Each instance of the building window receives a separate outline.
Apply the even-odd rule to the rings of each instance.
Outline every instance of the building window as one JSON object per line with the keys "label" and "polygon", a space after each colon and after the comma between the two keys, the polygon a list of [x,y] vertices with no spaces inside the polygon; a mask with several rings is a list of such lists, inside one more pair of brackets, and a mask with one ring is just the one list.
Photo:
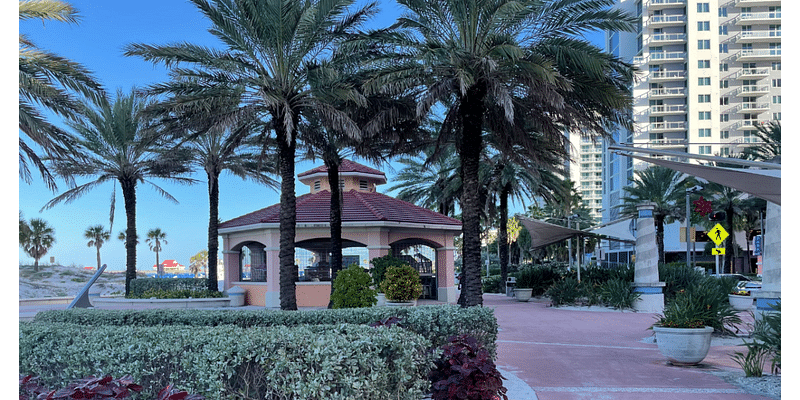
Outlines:
{"label": "building window", "polygon": [[772,88],[781,87],[781,79],[779,78],[777,79],[772,79]]}
{"label": "building window", "polygon": [[320,190],[321,184],[321,182],[319,181],[315,181],[314,184],[314,190]]}
{"label": "building window", "polygon": [[710,8],[709,3],[697,3],[697,12],[704,13],[710,12]]}
{"label": "building window", "polygon": [[728,29],[727,25],[720,25],[719,28],[719,35],[728,35]]}
{"label": "building window", "polygon": [[700,120],[710,120],[711,118],[711,112],[709,111],[700,111],[698,115]]}
{"label": "building window", "polygon": [[360,180],[359,182],[359,186],[360,190],[364,190],[364,191],[368,190],[369,186],[368,187],[368,182],[365,180]]}
{"label": "building window", "polygon": [[720,139],[728,139],[729,137],[729,131],[720,131]]}
{"label": "building window", "polygon": [[698,31],[709,31],[710,29],[710,21],[698,21],[697,24],[698,28]]}
{"label": "building window", "polygon": [[701,103],[709,103],[711,102],[710,97],[711,99],[711,95],[705,94],[706,95],[700,94],[702,95],[698,95],[698,102]]}
{"label": "building window", "polygon": [[698,60],[698,68],[702,69],[706,68],[710,68],[710,60]]}
{"label": "building window", "polygon": [[710,49],[710,40],[698,40],[697,42],[699,51],[700,50],[707,49]]}
{"label": "building window", "polygon": [[343,179],[340,179],[339,182],[339,187],[340,191],[343,191],[345,186],[345,183]]}
{"label": "building window", "polygon": [[719,52],[722,53],[727,53],[729,52],[728,48],[728,44],[719,44]]}
{"label": "building window", "polygon": [[771,65],[771,69],[774,70],[781,70],[781,62],[772,62]]}
{"label": "building window", "polygon": [[729,98],[727,97],[721,97],[720,100],[720,105],[722,106],[729,105]]}
{"label": "building window", "polygon": [[727,88],[729,87],[729,83],[728,80],[721,80],[720,83],[720,88],[722,89]]}
{"label": "building window", "polygon": [[771,114],[773,115],[772,119],[775,120],[780,121],[781,119],[781,112]]}
{"label": "building window", "polygon": [[718,8],[718,16],[721,17],[727,17],[727,8],[722,7],[724,8]]}
{"label": "building window", "polygon": [[704,155],[710,155],[711,153],[711,146],[699,146],[699,154]]}
{"label": "building window", "polygon": [[772,96],[772,104],[781,104],[781,96],[779,95],[775,96]]}
{"label": "building window", "polygon": [[730,156],[730,148],[726,147],[724,147],[719,150],[721,151],[720,156],[726,157]]}
{"label": "building window", "polygon": [[699,77],[698,80],[698,85],[701,86],[710,86],[710,77]]}
{"label": "building window", "polygon": [[728,122],[729,120],[729,114],[720,114],[720,122]]}
{"label": "building window", "polygon": [[702,138],[703,137],[711,137],[711,129],[709,128],[702,128],[698,130],[698,136]]}
{"label": "building window", "polygon": [[720,66],[720,71],[723,72],[727,72],[729,67],[727,63],[721,63]]}

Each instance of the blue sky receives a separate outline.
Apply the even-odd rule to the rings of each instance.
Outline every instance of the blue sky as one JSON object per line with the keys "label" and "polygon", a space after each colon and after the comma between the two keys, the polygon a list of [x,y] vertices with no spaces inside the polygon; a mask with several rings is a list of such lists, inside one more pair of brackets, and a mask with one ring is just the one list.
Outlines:
{"label": "blue sky", "polygon": [[[182,41],[215,47],[220,44],[207,30],[209,23],[192,4],[183,0],[138,1],[74,0],[69,2],[79,10],[81,20],[79,24],[33,21],[19,22],[19,32],[27,35],[40,47],[81,63],[94,72],[99,81],[112,93],[119,88],[127,92],[132,86],[142,87],[168,79],[165,69],[137,58],[123,57],[121,48],[130,43],[164,44]],[[207,247],[208,202],[205,174],[197,174],[198,185],[182,186],[158,180],[152,181],[177,198],[179,204],[170,203],[147,185],[139,185],[137,191],[137,232],[143,238],[149,229],[161,228],[168,236],[159,259],[174,259],[187,266],[190,257]],[[45,188],[39,177],[34,177],[34,182],[29,185],[19,179],[19,208],[26,219],[43,218],[55,229],[56,242],[43,261],[48,262],[51,256],[62,265],[96,265],[96,250],[87,246],[83,233],[88,226],[101,224],[108,228],[110,203],[113,186],[109,184],[97,188],[71,204],[60,204],[51,209],[40,211],[45,203],[63,191],[65,186],[61,183],[57,194]],[[278,191],[228,175],[222,175],[220,192],[220,219],[227,220],[275,204],[279,198]],[[125,250],[122,242],[116,239],[117,233],[125,229],[125,217],[121,191],[117,188],[117,200],[112,239],[101,248],[102,262],[108,264],[110,270],[125,270]],[[392,1],[381,0],[381,14],[371,22],[370,27],[387,26],[400,15],[400,8]],[[149,271],[155,263],[155,255],[142,240],[137,251],[137,269]],[[396,171],[389,166],[374,166],[386,172],[389,183],[378,190],[386,192]],[[295,167],[298,174],[322,163],[301,162]],[[603,36],[600,32],[589,37],[597,46],[602,46]],[[32,263],[32,259],[20,250],[19,257],[21,263]],[[297,181],[297,194],[304,194],[309,189]],[[7,157],[14,162],[16,155],[9,152]],[[11,8],[8,13],[16,19]],[[7,214],[7,223],[12,222]]]}

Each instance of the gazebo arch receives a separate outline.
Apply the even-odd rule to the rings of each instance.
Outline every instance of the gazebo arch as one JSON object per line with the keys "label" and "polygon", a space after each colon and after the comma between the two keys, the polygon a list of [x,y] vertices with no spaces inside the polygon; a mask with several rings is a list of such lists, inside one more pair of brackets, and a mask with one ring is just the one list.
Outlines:
{"label": "gazebo arch", "polygon": [[[433,250],[423,257],[414,258],[425,271],[430,261],[430,272],[423,272],[426,297],[454,304],[457,298],[454,271],[455,246],[454,239],[461,231],[461,221],[376,192],[376,186],[386,183],[385,175],[379,171],[345,159],[340,167],[340,187],[342,191],[342,231],[343,247],[366,247],[367,258],[359,264],[370,266],[366,261],[389,254],[393,247],[412,245],[425,246]],[[223,240],[223,251],[226,269],[224,287],[241,286],[248,292],[247,304],[280,307],[278,282],[280,237],[279,226],[279,203],[222,223],[219,230]],[[310,193],[297,197],[296,248],[308,249],[318,254],[327,254],[330,238],[329,218],[330,194],[326,168],[322,166],[298,175],[300,181],[310,186]],[[263,244],[267,270],[267,281],[263,283],[242,282],[233,267],[239,263],[237,247],[248,240],[257,241]],[[312,270],[318,280],[296,282],[298,306],[325,306],[330,292],[330,283],[321,279],[316,270]]]}

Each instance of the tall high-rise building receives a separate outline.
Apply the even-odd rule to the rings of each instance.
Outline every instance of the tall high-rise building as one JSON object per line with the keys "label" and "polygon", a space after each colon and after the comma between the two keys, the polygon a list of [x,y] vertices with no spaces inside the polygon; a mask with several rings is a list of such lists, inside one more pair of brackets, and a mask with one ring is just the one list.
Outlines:
{"label": "tall high-rise building", "polygon": [[[616,6],[638,18],[637,32],[606,32],[606,50],[633,64],[639,70],[632,84],[634,128],[632,132],[620,131],[615,134],[615,141],[641,147],[705,155],[733,156],[759,141],[754,134],[757,125],[781,119],[781,0],[619,0]],[[646,168],[648,164],[604,152],[604,177],[603,222],[614,221],[618,216],[616,209],[634,170]],[[674,251],[679,251],[683,244],[675,243]]]}
{"label": "tall high-rise building", "polygon": [[569,151],[571,160],[567,164],[570,179],[581,196],[583,206],[588,209],[595,223],[599,223],[602,218],[603,180],[602,175],[603,145],[602,141],[593,141],[590,136],[581,134],[577,132],[572,132],[568,134],[570,146]]}

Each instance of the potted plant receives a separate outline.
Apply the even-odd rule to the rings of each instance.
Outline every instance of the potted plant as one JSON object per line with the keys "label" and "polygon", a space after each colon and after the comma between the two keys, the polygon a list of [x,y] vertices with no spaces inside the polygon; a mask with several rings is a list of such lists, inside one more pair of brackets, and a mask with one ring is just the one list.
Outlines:
{"label": "potted plant", "polygon": [[402,266],[389,266],[385,274],[381,283],[381,287],[386,297],[386,306],[412,306],[416,305],[416,301],[422,293],[422,285],[418,271],[407,265]]}
{"label": "potted plant", "polygon": [[528,302],[532,296],[534,281],[534,272],[532,268],[524,268],[520,269],[516,277],[516,283],[514,291],[514,295],[518,302]]}
{"label": "potted plant", "polygon": [[741,320],[725,300],[725,292],[720,291],[720,286],[712,280],[707,280],[683,290],[677,292],[675,298],[666,305],[662,315],[657,316],[657,321],[652,327],[656,335],[656,340],[659,350],[673,365],[695,365],[701,362],[706,356],[710,348],[711,336],[715,330],[721,333],[732,333],[728,326],[735,328]]}
{"label": "potted plant", "polygon": [[391,255],[385,255],[385,256],[373,258],[370,262],[373,265],[370,271],[377,294],[376,296],[377,302],[376,306],[382,306],[386,305],[386,297],[381,284],[387,269],[391,266],[408,266],[408,264],[402,260]]}
{"label": "potted plant", "polygon": [[745,290],[738,289],[733,291],[728,295],[728,299],[731,306],[734,310],[741,311],[749,310],[753,306],[753,301],[749,291]]}

